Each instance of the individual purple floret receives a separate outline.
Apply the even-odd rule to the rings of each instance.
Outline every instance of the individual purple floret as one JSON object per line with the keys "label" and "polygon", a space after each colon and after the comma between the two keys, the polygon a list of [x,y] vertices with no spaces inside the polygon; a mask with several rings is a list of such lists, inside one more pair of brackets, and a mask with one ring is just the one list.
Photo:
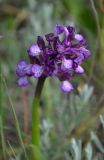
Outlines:
{"label": "individual purple floret", "polygon": [[22,86],[27,86],[29,84],[28,81],[27,77],[21,77],[17,82],[19,86],[24,87]]}
{"label": "individual purple floret", "polygon": [[18,77],[24,77],[26,75],[26,71],[25,68],[27,67],[27,63],[25,61],[21,61],[17,64],[16,69],[16,73]]}
{"label": "individual purple floret", "polygon": [[28,85],[28,77],[32,77],[36,78],[43,77],[57,77],[61,82],[61,83],[60,87],[63,92],[69,92],[73,90],[73,86],[72,85],[69,81],[75,76],[75,73],[80,75],[84,73],[84,70],[81,65],[86,58],[90,56],[90,51],[86,49],[87,45],[87,42],[81,34],[76,34],[75,32],[75,28],[70,26],[56,25],[53,33],[46,34],[44,37],[38,36],[37,39],[37,43],[34,43],[30,45],[27,51],[30,61],[29,65],[26,61],[20,61],[17,65],[16,69],[16,73],[19,78],[18,83],[19,86],[24,86]]}
{"label": "individual purple floret", "polygon": [[29,47],[28,51],[29,55],[34,57],[38,55],[39,55],[39,54],[41,51],[38,45],[37,44],[33,44]]}
{"label": "individual purple floret", "polygon": [[62,82],[60,87],[63,92],[68,93],[66,92],[70,92],[74,89],[73,88],[72,84],[68,81],[67,80]]}

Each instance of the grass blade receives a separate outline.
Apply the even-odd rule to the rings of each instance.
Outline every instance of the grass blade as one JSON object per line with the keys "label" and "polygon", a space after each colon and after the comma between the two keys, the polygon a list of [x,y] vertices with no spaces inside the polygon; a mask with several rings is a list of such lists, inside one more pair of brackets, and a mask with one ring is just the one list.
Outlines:
{"label": "grass blade", "polygon": [[28,160],[28,158],[25,148],[24,144],[22,139],[21,132],[18,120],[14,107],[13,102],[10,96],[8,87],[7,86],[6,82],[4,77],[2,75],[2,80],[6,89],[8,97],[9,103],[10,103],[10,107],[12,111],[14,118],[17,131],[20,142],[20,143],[25,155],[25,158]]}

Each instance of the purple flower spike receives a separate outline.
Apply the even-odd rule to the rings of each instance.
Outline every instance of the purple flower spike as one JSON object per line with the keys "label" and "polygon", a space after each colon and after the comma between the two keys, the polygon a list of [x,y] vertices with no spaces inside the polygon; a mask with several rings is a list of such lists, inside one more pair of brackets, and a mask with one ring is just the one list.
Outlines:
{"label": "purple flower spike", "polygon": [[28,85],[29,83],[27,79],[27,77],[21,77],[17,82],[18,85],[22,87],[24,87]]}
{"label": "purple flower spike", "polygon": [[61,90],[64,92],[69,92],[73,90],[73,85],[69,82],[73,77],[74,79],[75,73],[81,74],[80,75],[84,73],[84,69],[81,66],[85,59],[91,55],[89,50],[87,48],[87,42],[81,34],[76,34],[75,29],[74,27],[70,26],[56,25],[54,29],[53,33],[44,34],[46,35],[44,37],[40,36],[37,36],[37,43],[35,43],[31,44],[28,50],[28,55],[30,60],[30,64],[26,64],[28,63],[24,61],[19,62],[16,67],[16,73],[19,78],[18,83],[19,86],[25,86],[29,83],[28,82],[27,78],[32,77],[37,78],[37,79],[41,77],[57,77],[61,83]]}
{"label": "purple flower spike", "polygon": [[39,78],[42,74],[43,72],[43,68],[40,66],[36,64],[35,63],[32,67],[32,71],[33,75],[35,78]]}
{"label": "purple flower spike", "polygon": [[84,73],[84,69],[79,65],[78,66],[75,70],[76,73],[83,74]]}
{"label": "purple flower spike", "polygon": [[16,69],[16,73],[18,77],[22,77],[26,75],[26,70],[24,69],[28,66],[27,65],[26,61],[21,61],[17,64]]}
{"label": "purple flower spike", "polygon": [[66,80],[65,82],[64,80],[61,84],[61,90],[66,93],[70,92],[74,89],[73,88],[72,84],[68,81]]}
{"label": "purple flower spike", "polygon": [[29,47],[28,51],[29,55],[35,57],[33,56],[38,56],[40,53],[41,52],[39,46],[37,44],[33,44]]}

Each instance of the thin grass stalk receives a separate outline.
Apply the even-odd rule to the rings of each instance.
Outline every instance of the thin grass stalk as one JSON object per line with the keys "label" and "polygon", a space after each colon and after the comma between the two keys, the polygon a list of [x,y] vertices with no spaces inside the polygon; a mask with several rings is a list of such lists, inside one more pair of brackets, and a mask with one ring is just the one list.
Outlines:
{"label": "thin grass stalk", "polygon": [[95,0],[90,0],[92,9],[95,17],[97,29],[98,35],[99,40],[100,38],[100,26],[98,13],[95,6],[94,1]]}
{"label": "thin grass stalk", "polygon": [[24,144],[22,139],[21,132],[18,120],[14,107],[13,102],[10,96],[8,87],[7,86],[6,82],[4,77],[2,75],[2,80],[6,89],[8,97],[9,103],[10,103],[10,107],[12,111],[14,118],[17,131],[17,132],[21,146],[23,149],[25,156],[26,160],[28,160],[28,158],[25,148]]}
{"label": "thin grass stalk", "polygon": [[14,150],[9,141],[8,140],[8,144],[14,157],[15,157],[15,160],[16,160],[16,154]]}
{"label": "thin grass stalk", "polygon": [[2,116],[0,116],[0,135],[1,139],[0,137],[1,141],[2,148],[3,154],[3,159],[6,160],[6,147],[4,135],[3,127],[3,123]]}
{"label": "thin grass stalk", "polygon": [[[1,143],[3,154],[3,159],[6,160],[6,147],[4,135],[3,124],[3,105],[2,107],[3,101],[3,90],[2,79],[1,75],[2,77],[1,72],[1,63],[0,65],[0,135]],[[0,60],[0,62],[1,62],[1,61]]]}

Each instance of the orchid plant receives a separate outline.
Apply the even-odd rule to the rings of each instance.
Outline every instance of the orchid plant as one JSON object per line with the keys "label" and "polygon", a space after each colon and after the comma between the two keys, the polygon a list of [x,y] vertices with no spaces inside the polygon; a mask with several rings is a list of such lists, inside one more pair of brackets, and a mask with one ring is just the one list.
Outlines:
{"label": "orchid plant", "polygon": [[40,160],[41,158],[40,149],[40,141],[39,120],[39,111],[38,109],[40,101],[40,98],[43,86],[46,78],[49,77],[55,78],[56,77],[59,79],[60,83],[60,88],[62,92],[66,93],[71,92],[74,88],[70,81],[73,77],[74,79],[75,74],[80,74],[81,76],[84,72],[84,70],[81,65],[86,58],[90,56],[90,52],[87,48],[87,42],[81,34],[77,34],[74,27],[70,26],[56,25],[53,33],[45,34],[44,38],[40,36],[37,37],[37,43],[35,43],[31,44],[27,50],[30,62],[28,64],[27,62],[23,60],[18,63],[16,67],[16,73],[19,78],[20,79],[16,82],[19,86],[24,87],[28,85],[29,83],[28,79],[31,77],[38,79],[38,81],[35,92],[33,100],[32,109],[32,143],[38,150],[39,151],[37,155],[35,155],[35,160]]}

